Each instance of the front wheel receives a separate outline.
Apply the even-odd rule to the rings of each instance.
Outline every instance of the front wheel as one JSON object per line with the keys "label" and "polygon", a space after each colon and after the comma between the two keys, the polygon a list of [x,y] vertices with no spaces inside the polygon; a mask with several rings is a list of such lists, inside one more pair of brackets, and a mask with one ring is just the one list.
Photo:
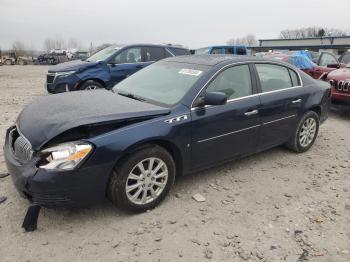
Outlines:
{"label": "front wheel", "polygon": [[174,182],[176,170],[174,160],[167,150],[157,145],[148,145],[135,151],[122,160],[121,164],[116,166],[114,170],[109,183],[108,196],[113,203],[122,208],[134,212],[143,212],[155,207],[165,198]]}
{"label": "front wheel", "polygon": [[88,80],[86,81],[80,86],[80,90],[85,90],[87,91],[99,89],[103,88],[103,87],[99,82],[92,80]]}
{"label": "front wheel", "polygon": [[294,151],[299,153],[304,152],[310,149],[314,142],[318,134],[319,128],[319,118],[318,114],[313,111],[309,111],[301,118],[294,133],[294,134],[291,139],[288,143],[287,146]]}

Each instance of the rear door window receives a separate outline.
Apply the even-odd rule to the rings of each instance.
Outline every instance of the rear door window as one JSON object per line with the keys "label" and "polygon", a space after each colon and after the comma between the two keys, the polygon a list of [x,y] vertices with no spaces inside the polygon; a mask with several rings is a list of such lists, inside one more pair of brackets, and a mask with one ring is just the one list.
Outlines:
{"label": "rear door window", "polygon": [[144,62],[158,61],[159,60],[163,59],[170,56],[170,55],[164,48],[160,47],[143,47],[144,53]]}
{"label": "rear door window", "polygon": [[234,54],[234,49],[232,48],[224,48],[225,54],[232,54],[230,55]]}
{"label": "rear door window", "polygon": [[236,55],[246,55],[247,53],[246,48],[244,47],[236,47]]}
{"label": "rear door window", "polygon": [[291,77],[289,71],[289,69],[283,66],[276,65],[270,64],[256,64],[257,73],[260,80],[261,91],[263,92],[267,92],[279,90],[292,87],[293,85]]}

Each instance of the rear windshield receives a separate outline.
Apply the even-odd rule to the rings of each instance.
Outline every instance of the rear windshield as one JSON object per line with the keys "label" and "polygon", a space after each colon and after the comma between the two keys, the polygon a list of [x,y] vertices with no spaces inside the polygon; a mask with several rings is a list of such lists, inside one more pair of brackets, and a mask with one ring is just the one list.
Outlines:
{"label": "rear windshield", "polygon": [[172,52],[173,53],[177,56],[186,55],[190,55],[190,51],[187,49],[178,48],[175,48],[171,49]]}
{"label": "rear windshield", "polygon": [[194,52],[195,55],[204,54],[208,54],[209,52],[209,47],[204,48],[196,49]]}

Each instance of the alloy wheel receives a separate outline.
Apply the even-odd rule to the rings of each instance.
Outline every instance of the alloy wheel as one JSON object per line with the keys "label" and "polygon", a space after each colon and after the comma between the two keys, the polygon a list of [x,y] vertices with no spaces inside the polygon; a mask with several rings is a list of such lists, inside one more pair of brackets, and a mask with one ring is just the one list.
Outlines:
{"label": "alloy wheel", "polygon": [[168,168],[164,161],[158,158],[152,157],[141,161],[133,167],[127,178],[125,187],[126,194],[129,200],[133,203],[139,205],[143,205],[151,202],[158,198],[163,191],[167,184],[168,176]]}
{"label": "alloy wheel", "polygon": [[302,147],[306,147],[310,145],[312,142],[315,136],[317,127],[315,119],[310,117],[311,118],[306,119],[301,128],[299,135],[299,142]]}

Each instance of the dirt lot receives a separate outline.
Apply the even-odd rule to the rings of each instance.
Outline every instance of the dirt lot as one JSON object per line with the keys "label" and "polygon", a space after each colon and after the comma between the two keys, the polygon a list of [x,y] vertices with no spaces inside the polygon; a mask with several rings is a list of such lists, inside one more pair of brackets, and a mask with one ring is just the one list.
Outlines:
{"label": "dirt lot", "polygon": [[[0,205],[0,261],[7,261],[211,261],[350,261],[350,116],[334,110],[327,122],[321,126],[319,137],[311,150],[303,154],[296,154],[281,147],[193,175],[177,179],[169,197],[156,209],[143,214],[131,215],[120,211],[107,201],[99,206],[76,210],[42,210],[37,231],[32,233],[24,233],[20,227],[29,202],[21,198],[13,186],[10,177],[0,179],[0,196],[7,196],[8,200]],[[44,84],[47,67],[41,66],[1,66],[0,71],[0,110],[1,114],[0,129],[0,146],[3,147],[5,130],[12,124],[23,107],[38,96],[46,95]],[[206,202],[198,203],[191,198],[196,192],[206,197]],[[0,156],[0,172],[6,172],[2,150]]]}

